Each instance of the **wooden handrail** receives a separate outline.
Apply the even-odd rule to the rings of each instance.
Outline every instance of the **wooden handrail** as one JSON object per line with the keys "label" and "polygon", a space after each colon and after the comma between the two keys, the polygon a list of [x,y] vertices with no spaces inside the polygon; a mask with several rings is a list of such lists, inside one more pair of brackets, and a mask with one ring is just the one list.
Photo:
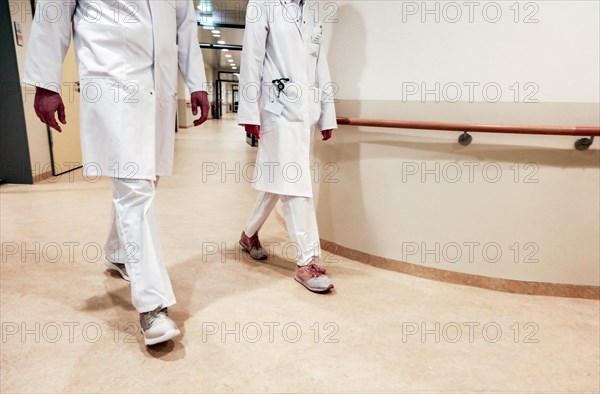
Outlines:
{"label": "wooden handrail", "polygon": [[433,130],[449,131],[472,132],[497,133],[529,134],[544,135],[563,135],[589,137],[592,136],[600,136],[600,127],[596,126],[537,126],[515,125],[499,125],[479,124],[438,122],[403,120],[393,120],[371,119],[339,117],[337,120],[338,125],[343,125],[390,128]]}

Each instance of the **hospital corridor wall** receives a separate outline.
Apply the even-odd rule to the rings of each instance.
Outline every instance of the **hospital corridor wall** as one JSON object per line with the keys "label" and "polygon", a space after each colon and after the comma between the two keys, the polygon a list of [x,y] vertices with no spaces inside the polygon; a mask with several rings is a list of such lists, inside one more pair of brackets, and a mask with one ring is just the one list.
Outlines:
{"label": "hospital corridor wall", "polygon": [[[472,133],[472,145],[458,145],[456,132],[341,126],[332,140],[314,145],[315,193],[322,243],[329,249],[366,262],[422,276],[461,283],[473,283],[499,290],[567,294],[573,284],[577,293],[596,294],[600,280],[600,222],[600,153],[597,141],[586,152],[572,149],[576,137]],[[599,3],[584,1],[531,3],[496,2],[498,9],[469,8],[456,2],[462,15],[438,2],[340,1],[330,22],[323,25],[333,81],[337,84],[336,105],[338,117],[517,125],[596,126],[600,125],[599,93]]]}

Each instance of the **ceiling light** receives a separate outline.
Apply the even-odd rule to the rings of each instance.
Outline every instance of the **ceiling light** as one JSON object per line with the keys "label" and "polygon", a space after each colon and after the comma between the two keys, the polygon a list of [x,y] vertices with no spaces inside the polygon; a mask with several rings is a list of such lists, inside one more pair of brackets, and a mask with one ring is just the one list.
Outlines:
{"label": "ceiling light", "polygon": [[226,49],[222,49],[223,52],[227,52],[230,50]]}
{"label": "ceiling light", "polygon": [[233,56],[229,54],[226,54],[225,56],[226,58],[230,58]]}
{"label": "ceiling light", "polygon": [[222,40],[217,41],[218,44],[225,44],[226,42]]}
{"label": "ceiling light", "polygon": [[228,62],[234,62],[234,60],[232,59],[228,59]]}
{"label": "ceiling light", "polygon": [[213,8],[211,2],[209,1],[200,1],[197,7],[197,8],[201,10],[203,9],[208,10]]}
{"label": "ceiling light", "polygon": [[216,34],[220,34],[220,31],[218,30],[212,30],[211,33]]}

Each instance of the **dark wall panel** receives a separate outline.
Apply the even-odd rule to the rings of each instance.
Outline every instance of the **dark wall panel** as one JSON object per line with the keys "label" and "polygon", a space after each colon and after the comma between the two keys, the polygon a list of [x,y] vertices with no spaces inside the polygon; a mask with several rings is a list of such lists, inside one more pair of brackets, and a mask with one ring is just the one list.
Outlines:
{"label": "dark wall panel", "polygon": [[11,20],[8,1],[0,1],[0,139],[0,178],[3,182],[33,184],[26,128],[15,47],[15,37]]}

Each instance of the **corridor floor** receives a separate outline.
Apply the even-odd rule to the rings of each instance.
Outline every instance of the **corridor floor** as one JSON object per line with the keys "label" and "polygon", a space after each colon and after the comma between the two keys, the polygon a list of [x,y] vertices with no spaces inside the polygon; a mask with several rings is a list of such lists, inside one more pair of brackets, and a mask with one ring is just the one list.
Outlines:
{"label": "corridor floor", "polygon": [[600,310],[599,301],[509,294],[422,279],[372,267],[325,252],[325,266],[337,288],[328,295],[311,294],[293,280],[293,268],[284,227],[273,215],[260,233],[263,242],[268,242],[275,255],[264,263],[249,261],[236,244],[257,194],[248,184],[255,150],[244,143],[243,133],[233,120],[209,121],[204,127],[180,130],[177,137],[174,176],[161,178],[157,198],[157,215],[163,250],[178,301],[169,314],[181,326],[183,335],[176,341],[149,348],[144,347],[137,314],[130,304],[128,284],[104,269],[100,248],[107,234],[111,195],[109,179],[84,179],[79,171],[32,185],[2,185],[0,189],[2,258],[0,311],[2,326],[0,388],[1,393],[66,392],[88,393],[163,392],[272,392],[276,393],[349,392],[599,392]]}

